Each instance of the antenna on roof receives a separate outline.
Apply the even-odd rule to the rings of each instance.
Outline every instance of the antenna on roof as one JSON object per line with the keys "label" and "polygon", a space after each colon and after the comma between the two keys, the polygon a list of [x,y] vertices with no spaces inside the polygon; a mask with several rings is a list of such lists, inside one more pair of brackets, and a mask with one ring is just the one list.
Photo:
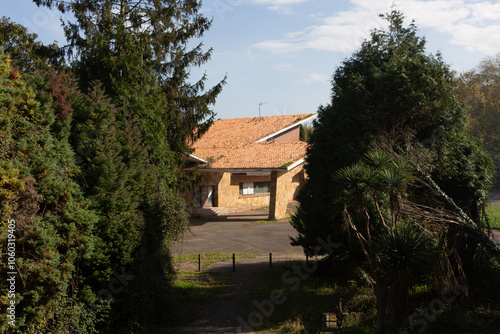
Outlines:
{"label": "antenna on roof", "polygon": [[261,107],[264,103],[265,104],[270,102],[260,102],[259,105],[259,117],[261,117]]}

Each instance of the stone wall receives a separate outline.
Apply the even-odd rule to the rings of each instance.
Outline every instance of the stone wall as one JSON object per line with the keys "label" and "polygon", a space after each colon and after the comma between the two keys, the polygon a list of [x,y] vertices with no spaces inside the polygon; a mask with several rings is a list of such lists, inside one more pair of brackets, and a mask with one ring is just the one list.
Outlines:
{"label": "stone wall", "polygon": [[[258,176],[246,175],[240,173],[220,172],[206,172],[206,177],[200,186],[214,186],[214,197],[213,202],[215,207],[223,207],[237,210],[241,209],[261,207],[270,205],[270,194],[239,195],[239,184],[247,182],[272,182],[271,175]],[[277,196],[275,208],[275,218],[281,218],[286,216],[286,209],[288,202],[295,199],[299,188],[304,182],[304,175],[303,164],[289,171],[284,170],[275,172],[277,174],[276,181],[276,190]]]}
{"label": "stone wall", "polygon": [[263,182],[270,181],[270,176],[256,176],[240,175],[236,173],[224,173],[224,176],[219,185],[219,193],[221,200],[218,204],[223,207],[230,207],[236,209],[259,207],[266,206],[269,204],[269,194],[243,195],[239,195],[239,184],[247,182]]}
{"label": "stone wall", "polygon": [[276,199],[275,204],[271,202],[270,206],[269,219],[278,219],[286,216],[286,211],[288,203],[296,198],[297,193],[304,182],[304,174],[303,165],[301,165],[287,172],[276,172],[275,177],[272,177],[272,182],[276,182]]}

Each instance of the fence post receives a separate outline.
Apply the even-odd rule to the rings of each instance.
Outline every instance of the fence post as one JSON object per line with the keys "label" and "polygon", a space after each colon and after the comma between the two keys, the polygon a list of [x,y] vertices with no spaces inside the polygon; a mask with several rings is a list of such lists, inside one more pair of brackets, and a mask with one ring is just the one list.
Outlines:
{"label": "fence post", "polygon": [[235,272],[235,253],[233,253],[232,256],[233,268],[233,272]]}
{"label": "fence post", "polygon": [[198,257],[198,270],[200,273],[201,269],[201,254],[199,254]]}
{"label": "fence post", "polygon": [[272,253],[269,253],[269,267],[272,268]]}

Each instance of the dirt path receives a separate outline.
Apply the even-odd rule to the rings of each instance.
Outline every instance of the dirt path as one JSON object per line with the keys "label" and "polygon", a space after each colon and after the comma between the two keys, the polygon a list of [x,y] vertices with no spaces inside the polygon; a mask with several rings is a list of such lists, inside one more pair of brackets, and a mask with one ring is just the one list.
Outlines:
{"label": "dirt path", "polygon": [[[270,297],[259,295],[259,287],[262,283],[262,273],[269,268],[269,255],[259,255],[253,258],[246,258],[236,259],[236,271],[232,272],[232,259],[228,260],[224,260],[209,266],[205,269],[211,270],[218,281],[219,279],[225,283],[225,291],[220,295],[206,304],[201,306],[195,320],[188,326],[183,328],[179,328],[177,332],[193,334],[204,333],[256,333],[255,329],[248,325],[248,313],[257,309],[253,303],[262,301]],[[276,268],[280,266],[284,266],[297,259],[304,260],[303,254],[298,253],[294,254],[289,254],[273,255],[272,267]],[[179,270],[197,270],[197,264],[182,264]],[[258,334],[273,333],[269,331],[258,331]]]}

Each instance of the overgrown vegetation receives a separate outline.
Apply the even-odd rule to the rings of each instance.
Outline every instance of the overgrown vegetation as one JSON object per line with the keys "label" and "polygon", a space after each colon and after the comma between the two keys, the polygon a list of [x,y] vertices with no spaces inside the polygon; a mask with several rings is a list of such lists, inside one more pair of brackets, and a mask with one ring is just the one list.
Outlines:
{"label": "overgrown vegetation", "polygon": [[[425,39],[417,36],[416,25],[403,26],[404,18],[400,11],[394,10],[385,16],[390,26],[385,30],[377,29],[350,58],[344,61],[334,73],[331,104],[321,107],[312,134],[306,160],[308,179],[299,196],[300,207],[291,222],[300,234],[292,243],[311,255],[319,245],[318,237],[328,235],[341,245],[335,253],[351,257],[372,285],[377,311],[376,332],[381,333],[403,327],[403,321],[410,313],[408,290],[423,277],[432,277],[434,289],[446,291],[457,284],[473,287],[481,281],[476,266],[489,266],[488,257],[500,258],[500,250],[483,231],[487,226],[482,212],[486,204],[488,189],[494,185],[494,170],[491,159],[478,142],[465,133],[467,114],[458,97],[454,74],[439,56],[425,54]],[[388,312],[392,309],[397,310],[393,315]]]}
{"label": "overgrown vegetation", "polygon": [[497,185],[500,184],[500,110],[498,107],[498,102],[500,98],[500,55],[487,58],[481,61],[476,68],[461,74],[458,79],[458,86],[460,95],[460,99],[464,102],[468,112],[469,120],[467,130],[473,137],[480,141],[493,160],[496,169]]}
{"label": "overgrown vegetation", "polygon": [[[256,282],[254,289],[246,291],[244,296],[232,296],[237,301],[247,300],[244,305],[247,313],[242,315],[243,319],[256,310],[253,301],[261,302],[269,298],[272,292],[279,289],[287,302],[274,306],[273,312],[266,314],[265,321],[255,332],[271,330],[277,333],[302,334],[317,334],[321,327],[321,313],[335,313],[339,302],[342,298],[344,316],[342,326],[342,333],[363,334],[374,334],[377,315],[376,308],[376,297],[371,288],[371,283],[366,274],[362,271],[347,257],[320,261],[317,270],[300,281],[300,285],[283,283],[283,274],[292,270],[293,266],[304,266],[304,261],[289,262],[285,265],[276,266],[271,269],[260,270],[252,274]],[[434,307],[443,296],[442,291],[432,288],[432,279],[428,277],[419,280],[417,284],[409,291],[412,308],[421,310],[404,319],[403,328],[413,321],[417,325],[414,331],[409,330],[402,333],[418,333],[421,329],[428,333],[496,333],[500,319],[500,304],[493,294],[498,292],[498,287],[493,285],[487,290],[478,290],[471,293],[467,299],[461,293],[452,301],[453,293],[444,295],[449,303],[442,309],[436,306],[437,313],[428,312],[430,304]],[[227,283],[225,276],[209,270],[201,272],[180,272],[175,286],[188,296],[185,308],[194,311],[195,306],[199,310],[226,292]],[[497,263],[482,273],[494,277],[500,276],[500,268]],[[181,324],[188,325],[193,319],[193,313]],[[400,330],[393,329],[386,332],[392,334],[401,333]],[[389,316],[394,317],[394,310],[391,310]]]}
{"label": "overgrown vegetation", "polygon": [[[175,276],[169,244],[181,235],[187,223],[187,207],[179,193],[196,186],[201,175],[182,171],[186,153],[192,152],[189,145],[209,128],[215,115],[211,108],[224,84],[224,80],[209,88],[205,87],[206,77],[190,79],[190,67],[203,65],[211,57],[211,50],[205,52],[201,46],[188,47],[193,37],[200,37],[210,26],[211,22],[198,12],[201,5],[199,1],[108,0],[88,1],[33,0],[37,5],[71,13],[72,21],[62,22],[69,45],[62,48],[55,44],[45,46],[23,27],[4,18],[0,22],[0,145],[1,222],[4,227],[11,218],[16,221],[16,252],[17,278],[15,326],[8,326],[4,304],[0,331],[12,333],[154,332],[176,319],[177,305],[173,283]],[[2,253],[0,289],[6,291],[6,254]],[[0,243],[5,250],[8,231],[3,228]]]}
{"label": "overgrown vegetation", "polygon": [[[200,13],[200,1],[138,0],[33,0],[39,5],[74,14],[75,21],[63,23],[69,46],[43,45],[25,28],[4,18],[0,22],[0,165],[0,217],[2,225],[16,221],[16,327],[9,327],[5,310],[7,297],[2,294],[1,333],[154,333],[191,320],[197,305],[222,293],[225,284],[211,271],[174,273],[178,262],[196,263],[198,255],[172,258],[170,244],[185,231],[187,208],[179,194],[198,185],[200,174],[182,171],[186,153],[192,152],[189,145],[207,131],[216,116],[211,109],[226,80],[206,89],[206,76],[191,82],[190,68],[206,63],[212,54],[200,45],[188,48],[193,37],[201,37],[212,23]],[[487,190],[493,185],[493,166],[482,145],[488,150],[498,169],[498,110],[495,98],[498,93],[498,59],[486,60],[477,71],[464,74],[458,83],[467,109],[459,102],[454,74],[439,56],[428,55],[414,25],[404,27],[402,14],[395,10],[387,15],[389,30],[376,30],[352,57],[344,61],[334,74],[331,104],[320,108],[314,127],[301,126],[301,139],[311,143],[307,157],[308,182],[301,192],[299,210],[291,221],[301,235],[293,242],[311,256],[318,248],[317,236],[329,236],[341,246],[318,271],[304,279],[296,290],[282,282],[285,267],[265,271],[255,297],[268,295],[279,287],[288,299],[269,316],[262,327],[286,333],[315,333],[319,327],[319,314],[331,311],[342,297],[345,309],[344,333],[419,331],[425,326],[426,333],[498,332],[500,305],[496,297],[500,280],[499,249],[486,234],[485,212],[492,227],[500,228],[500,207],[485,207]],[[203,253],[203,270],[216,261],[232,258],[232,254]],[[0,290],[7,291],[7,255],[2,253]],[[0,246],[6,250],[8,229],[1,229]],[[443,308],[427,314],[436,301],[441,301]]]}

